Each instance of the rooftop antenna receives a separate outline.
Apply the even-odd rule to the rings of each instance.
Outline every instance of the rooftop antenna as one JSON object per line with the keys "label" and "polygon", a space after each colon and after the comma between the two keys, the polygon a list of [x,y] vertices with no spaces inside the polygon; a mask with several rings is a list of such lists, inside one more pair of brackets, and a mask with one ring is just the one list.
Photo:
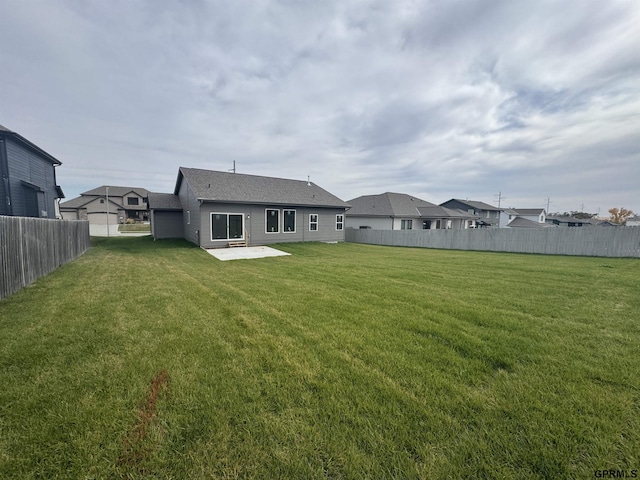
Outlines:
{"label": "rooftop antenna", "polygon": [[236,162],[237,161],[233,160],[233,168],[227,171],[232,172],[235,174],[236,172]]}

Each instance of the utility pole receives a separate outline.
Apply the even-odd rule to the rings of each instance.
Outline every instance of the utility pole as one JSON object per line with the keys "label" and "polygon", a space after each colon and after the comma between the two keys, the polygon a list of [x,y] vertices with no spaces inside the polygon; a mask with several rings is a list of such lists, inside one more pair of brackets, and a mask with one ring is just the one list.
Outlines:
{"label": "utility pole", "polygon": [[550,203],[550,197],[547,197],[547,203],[546,212],[549,213]]}
{"label": "utility pole", "polygon": [[500,192],[496,195],[493,196],[497,196],[498,200],[498,208],[502,207],[501,206],[501,200],[506,198],[501,195],[501,192]]}

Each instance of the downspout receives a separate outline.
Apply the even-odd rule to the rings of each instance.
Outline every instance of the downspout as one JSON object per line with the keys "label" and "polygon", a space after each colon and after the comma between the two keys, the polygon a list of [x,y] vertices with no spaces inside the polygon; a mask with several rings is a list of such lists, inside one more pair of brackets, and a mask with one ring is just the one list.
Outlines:
{"label": "downspout", "polygon": [[8,158],[6,146],[6,141],[0,137],[0,173],[5,189],[5,197],[4,201],[7,209],[7,215],[13,215],[13,211],[11,201],[11,197],[9,177],[9,173]]}

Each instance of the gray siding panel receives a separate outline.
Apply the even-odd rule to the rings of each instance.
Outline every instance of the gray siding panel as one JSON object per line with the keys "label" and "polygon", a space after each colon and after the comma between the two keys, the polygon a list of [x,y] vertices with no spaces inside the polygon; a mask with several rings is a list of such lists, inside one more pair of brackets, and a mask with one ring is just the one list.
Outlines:
{"label": "gray siding panel", "polygon": [[[248,205],[205,202],[201,206],[199,219],[201,227],[200,245],[205,248],[227,247],[229,240],[211,240],[211,213],[240,213],[244,215],[245,238],[250,246],[280,243],[310,241],[344,241],[344,230],[336,230],[336,215],[340,214],[344,215],[344,209],[338,208],[329,208],[263,205]],[[266,233],[266,212],[267,208],[279,210],[280,231],[276,233]],[[283,210],[296,210],[296,231],[292,233],[282,231]],[[309,214],[318,214],[318,231],[309,231]]]}
{"label": "gray siding panel", "polygon": [[165,211],[153,210],[151,220],[153,238],[156,239],[183,238],[183,234],[184,230],[183,225],[183,211]]}
{"label": "gray siding panel", "polygon": [[44,190],[44,194],[40,194],[37,207],[39,215],[46,211],[46,218],[55,218],[55,179],[54,166],[47,160],[41,158],[18,144],[7,139],[6,143],[8,162],[10,188],[12,196],[13,216],[28,216],[30,211],[30,196],[22,182],[25,181],[38,186]]}
{"label": "gray siding panel", "polygon": [[183,216],[182,220],[183,226],[183,235],[185,239],[199,246],[200,228],[200,216],[198,213],[200,209],[200,205],[190,188],[187,182],[183,179],[180,185],[178,196],[183,207]]}

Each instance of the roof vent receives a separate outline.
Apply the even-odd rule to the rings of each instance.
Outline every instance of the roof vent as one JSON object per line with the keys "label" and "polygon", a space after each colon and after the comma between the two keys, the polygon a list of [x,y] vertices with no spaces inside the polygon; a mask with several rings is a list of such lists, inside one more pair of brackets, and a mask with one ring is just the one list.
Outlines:
{"label": "roof vent", "polygon": [[307,185],[310,186],[311,186],[310,180],[310,176],[308,175]]}

